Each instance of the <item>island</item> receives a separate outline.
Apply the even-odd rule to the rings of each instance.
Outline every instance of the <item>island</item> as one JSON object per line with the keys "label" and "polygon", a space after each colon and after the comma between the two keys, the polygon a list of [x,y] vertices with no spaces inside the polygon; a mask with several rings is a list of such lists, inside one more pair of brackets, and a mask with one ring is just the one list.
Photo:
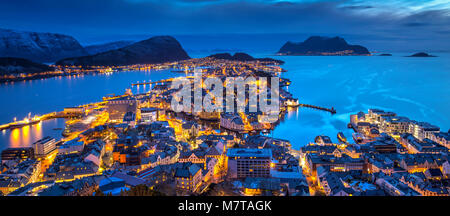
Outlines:
{"label": "island", "polygon": [[367,48],[359,45],[351,45],[346,42],[344,38],[338,37],[329,37],[313,36],[302,42],[298,43],[289,41],[284,44],[277,53],[279,55],[298,55],[321,56],[325,56],[329,55],[336,56],[361,55],[371,55]]}
{"label": "island", "polygon": [[271,58],[255,58],[248,54],[246,53],[238,52],[233,55],[232,55],[229,53],[219,53],[208,56],[208,57],[216,59],[228,60],[235,61],[242,61],[240,62],[249,61],[255,61],[271,63],[280,64],[278,65],[284,64],[284,61]]}
{"label": "island", "polygon": [[422,52],[418,52],[420,53],[416,53],[412,55],[408,56],[405,57],[438,57],[436,56],[427,54],[429,53]]}
{"label": "island", "polygon": [[384,54],[380,54],[377,56],[392,56],[392,54],[386,53],[382,53]]}

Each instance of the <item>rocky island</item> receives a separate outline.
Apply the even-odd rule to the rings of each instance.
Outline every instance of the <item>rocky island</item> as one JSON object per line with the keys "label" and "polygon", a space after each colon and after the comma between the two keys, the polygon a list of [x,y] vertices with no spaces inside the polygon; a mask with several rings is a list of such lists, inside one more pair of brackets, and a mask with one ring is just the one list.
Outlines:
{"label": "rocky island", "polygon": [[149,39],[134,43],[119,49],[112,50],[92,55],[87,56],[63,59],[57,62],[56,65],[66,65],[89,66],[115,66],[139,64],[149,64],[169,62],[190,59],[188,55],[177,40],[170,36],[156,36]]}
{"label": "rocky island", "polygon": [[429,55],[428,53],[422,52],[418,52],[420,53],[416,53],[412,55],[408,56],[405,57],[436,57],[438,56]]}
{"label": "rocky island", "polygon": [[313,56],[336,55],[342,56],[349,55],[371,55],[367,48],[359,45],[351,45],[346,42],[343,38],[339,37],[329,37],[313,36],[302,42],[298,43],[294,42],[288,42],[283,45],[277,54],[282,55],[309,55]]}
{"label": "rocky island", "polygon": [[255,58],[248,54],[246,53],[238,52],[233,55],[232,55],[229,53],[219,53],[208,56],[208,57],[216,59],[230,60],[235,61],[251,61],[270,62],[274,62],[277,64],[284,64],[284,61],[271,58]]}

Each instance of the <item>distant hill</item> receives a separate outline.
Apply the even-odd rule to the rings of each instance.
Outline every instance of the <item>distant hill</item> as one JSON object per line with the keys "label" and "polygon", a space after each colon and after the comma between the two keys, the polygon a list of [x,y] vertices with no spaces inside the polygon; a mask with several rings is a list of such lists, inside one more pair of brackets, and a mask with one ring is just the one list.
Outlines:
{"label": "distant hill", "polygon": [[338,55],[371,55],[367,48],[359,45],[349,45],[343,38],[339,37],[327,37],[313,36],[302,42],[298,43],[292,42],[288,42],[283,45],[278,52],[278,54],[283,55]]}
{"label": "distant hill", "polygon": [[271,58],[255,58],[246,53],[245,53],[238,52],[233,55],[232,55],[229,53],[222,53],[214,54],[207,57],[209,57],[217,59],[221,59],[239,61],[255,61],[274,62],[280,64],[284,64],[284,61]]}
{"label": "distant hill", "polygon": [[436,57],[438,56],[429,55],[428,53],[422,52],[418,52],[420,53],[416,53],[412,55],[408,56],[405,57]]}
{"label": "distant hill", "polygon": [[89,54],[84,49],[77,40],[70,36],[66,35],[50,33],[40,33],[34,32],[18,31],[7,29],[0,29],[0,57],[12,57],[23,58],[38,62],[54,62],[62,58],[81,56]]}
{"label": "distant hill", "polygon": [[132,44],[136,42],[132,41],[122,40],[123,41],[118,41],[101,44],[92,45],[86,46],[84,47],[87,52],[91,55],[117,49],[119,49]]}
{"label": "distant hill", "polygon": [[21,58],[5,57],[0,57],[0,75],[18,74],[23,73],[38,73],[48,71],[52,71],[55,70],[47,65],[33,62],[26,59]]}
{"label": "distant hill", "polygon": [[72,58],[66,58],[55,63],[58,65],[69,65],[92,66],[96,65],[107,66],[111,66],[139,64],[148,64],[169,62],[183,60],[190,58],[177,40],[170,36],[156,36],[121,48],[87,56]]}

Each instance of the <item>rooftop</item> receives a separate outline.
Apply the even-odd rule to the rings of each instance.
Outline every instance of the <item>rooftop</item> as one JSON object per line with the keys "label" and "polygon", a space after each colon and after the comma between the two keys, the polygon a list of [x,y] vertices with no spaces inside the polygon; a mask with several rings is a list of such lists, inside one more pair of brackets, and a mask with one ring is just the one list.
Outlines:
{"label": "rooftop", "polygon": [[228,149],[227,154],[228,157],[270,157],[272,156],[272,152],[271,149],[254,149],[236,148],[231,148],[233,149]]}

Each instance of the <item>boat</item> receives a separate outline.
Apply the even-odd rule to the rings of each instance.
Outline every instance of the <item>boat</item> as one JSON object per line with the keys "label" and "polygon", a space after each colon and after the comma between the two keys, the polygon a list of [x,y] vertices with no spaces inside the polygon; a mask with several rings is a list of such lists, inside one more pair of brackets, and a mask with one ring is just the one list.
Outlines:
{"label": "boat", "polygon": [[338,140],[343,143],[347,143],[347,139],[343,133],[341,132],[340,131],[337,135]]}

